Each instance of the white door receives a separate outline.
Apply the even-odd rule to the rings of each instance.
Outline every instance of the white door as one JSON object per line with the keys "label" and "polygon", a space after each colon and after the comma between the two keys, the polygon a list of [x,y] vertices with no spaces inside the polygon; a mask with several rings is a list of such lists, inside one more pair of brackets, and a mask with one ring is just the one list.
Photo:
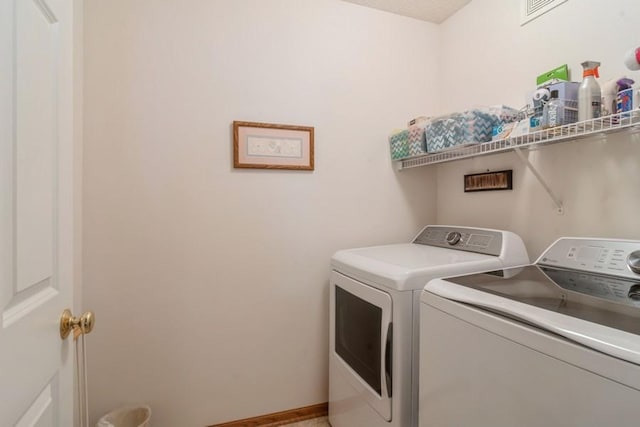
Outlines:
{"label": "white door", "polygon": [[73,0],[0,0],[0,426],[46,426],[69,427],[73,425],[73,372],[74,352],[72,340],[62,341],[59,334],[59,321],[62,310],[73,306],[75,236],[74,231],[74,166],[74,62],[73,51],[74,11]]}

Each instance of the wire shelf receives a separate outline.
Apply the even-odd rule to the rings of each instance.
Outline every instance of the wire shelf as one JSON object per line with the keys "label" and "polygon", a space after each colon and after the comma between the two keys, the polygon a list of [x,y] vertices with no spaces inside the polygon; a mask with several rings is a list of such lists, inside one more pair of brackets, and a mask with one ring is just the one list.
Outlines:
{"label": "wire shelf", "polygon": [[636,132],[640,131],[640,109],[617,114],[542,130],[523,135],[481,143],[473,143],[459,146],[433,153],[429,153],[396,161],[399,170],[452,161],[497,153],[512,151],[518,148],[524,148],[531,149],[536,147],[588,137],[600,134],[604,135],[624,131]]}

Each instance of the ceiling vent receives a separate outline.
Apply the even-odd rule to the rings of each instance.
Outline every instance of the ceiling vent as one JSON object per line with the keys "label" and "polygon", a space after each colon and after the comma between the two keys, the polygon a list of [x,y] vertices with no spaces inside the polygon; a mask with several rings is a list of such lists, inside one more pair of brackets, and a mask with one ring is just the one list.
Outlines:
{"label": "ceiling vent", "polygon": [[521,18],[520,25],[524,25],[534,19],[540,16],[563,3],[568,0],[521,0]]}

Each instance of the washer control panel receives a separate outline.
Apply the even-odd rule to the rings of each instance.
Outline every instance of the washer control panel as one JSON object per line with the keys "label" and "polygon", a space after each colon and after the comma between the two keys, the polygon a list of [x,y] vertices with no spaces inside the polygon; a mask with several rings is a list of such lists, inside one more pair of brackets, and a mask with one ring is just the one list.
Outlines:
{"label": "washer control panel", "polygon": [[545,251],[536,263],[551,266],[631,278],[640,278],[640,241],[613,239],[561,238]]}
{"label": "washer control panel", "polygon": [[503,243],[503,233],[496,230],[479,229],[462,227],[434,226],[426,226],[418,235],[414,240],[413,243],[459,250],[474,252],[491,255],[500,256]]}
{"label": "washer control panel", "polygon": [[631,271],[637,274],[640,274],[640,250],[635,250],[637,251],[631,252],[627,258],[627,264]]}

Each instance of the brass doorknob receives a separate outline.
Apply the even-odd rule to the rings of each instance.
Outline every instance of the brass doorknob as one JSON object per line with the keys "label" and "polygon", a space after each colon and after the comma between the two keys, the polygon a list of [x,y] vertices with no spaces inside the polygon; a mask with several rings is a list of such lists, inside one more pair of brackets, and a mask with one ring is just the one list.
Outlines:
{"label": "brass doorknob", "polygon": [[60,321],[60,335],[63,340],[67,338],[71,331],[79,328],[82,334],[87,334],[92,331],[95,323],[95,315],[90,311],[85,312],[81,317],[74,317],[69,309],[65,309],[62,314]]}

